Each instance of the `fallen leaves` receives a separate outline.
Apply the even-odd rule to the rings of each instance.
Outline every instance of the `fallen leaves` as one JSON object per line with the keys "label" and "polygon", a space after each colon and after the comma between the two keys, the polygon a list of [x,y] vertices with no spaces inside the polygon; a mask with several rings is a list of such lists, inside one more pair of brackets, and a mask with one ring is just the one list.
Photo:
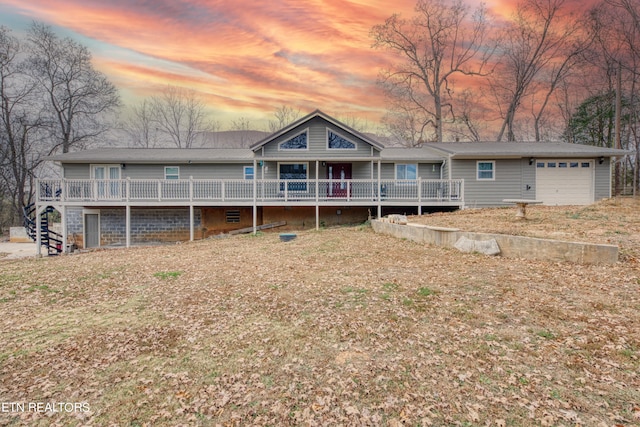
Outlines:
{"label": "fallen leaves", "polygon": [[[0,401],[87,401],[92,411],[82,414],[0,414],[0,424],[274,425],[591,425],[634,424],[640,419],[640,302],[638,265],[629,258],[608,267],[486,258],[376,235],[363,227],[300,232],[296,240],[283,245],[273,233],[256,237],[240,236],[181,245],[106,251],[49,259],[5,262],[0,277]],[[625,228],[627,242],[635,242],[637,221]],[[497,227],[488,210],[471,215]],[[608,214],[614,238],[619,227],[614,211]],[[602,218],[602,210],[581,212],[582,216]]]}

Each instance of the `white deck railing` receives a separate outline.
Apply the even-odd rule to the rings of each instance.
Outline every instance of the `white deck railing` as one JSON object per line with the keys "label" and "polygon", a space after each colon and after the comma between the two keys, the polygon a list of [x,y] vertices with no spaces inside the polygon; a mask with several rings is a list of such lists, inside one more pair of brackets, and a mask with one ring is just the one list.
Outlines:
{"label": "white deck railing", "polygon": [[323,202],[337,201],[406,202],[412,204],[434,202],[463,202],[464,186],[463,180],[333,180],[328,179],[312,180],[255,180],[207,180],[188,179],[184,180],[142,180],[132,179],[110,180],[43,179],[38,181],[36,198],[40,202],[235,202]]}

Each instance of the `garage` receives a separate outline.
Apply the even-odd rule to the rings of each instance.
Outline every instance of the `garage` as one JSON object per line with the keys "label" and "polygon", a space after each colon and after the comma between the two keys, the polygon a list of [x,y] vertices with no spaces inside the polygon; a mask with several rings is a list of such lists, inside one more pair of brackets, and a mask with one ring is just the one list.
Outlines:
{"label": "garage", "polygon": [[543,201],[545,205],[586,205],[594,202],[594,160],[590,159],[537,159],[536,164],[536,185],[537,199]]}

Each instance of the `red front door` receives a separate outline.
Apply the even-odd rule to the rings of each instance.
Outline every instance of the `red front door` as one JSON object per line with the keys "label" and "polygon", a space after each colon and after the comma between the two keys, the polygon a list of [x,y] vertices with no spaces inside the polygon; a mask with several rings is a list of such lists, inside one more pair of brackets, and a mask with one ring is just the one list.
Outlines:
{"label": "red front door", "polygon": [[351,163],[327,163],[327,179],[330,180],[328,189],[330,197],[347,197],[348,193],[349,180],[352,178],[352,167]]}

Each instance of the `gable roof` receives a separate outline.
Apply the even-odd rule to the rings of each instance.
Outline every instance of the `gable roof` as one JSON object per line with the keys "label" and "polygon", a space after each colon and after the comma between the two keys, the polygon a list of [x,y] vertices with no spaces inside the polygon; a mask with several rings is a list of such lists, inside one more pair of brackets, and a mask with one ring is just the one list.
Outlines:
{"label": "gable roof", "polygon": [[607,157],[622,156],[630,153],[629,151],[604,147],[599,147],[579,144],[565,143],[531,142],[526,143],[520,142],[477,142],[473,143],[465,142],[458,142],[456,143],[429,143],[425,145],[448,155],[454,159],[469,159],[482,157],[503,158],[544,157],[598,157],[602,156]]}
{"label": "gable roof", "polygon": [[317,117],[319,117],[332,124],[345,132],[353,135],[373,146],[381,150],[385,147],[378,142],[337,120],[331,117],[319,110],[316,110],[311,113],[292,123],[280,130],[259,141],[250,147],[251,150],[256,151],[265,145],[304,123],[312,120]]}

